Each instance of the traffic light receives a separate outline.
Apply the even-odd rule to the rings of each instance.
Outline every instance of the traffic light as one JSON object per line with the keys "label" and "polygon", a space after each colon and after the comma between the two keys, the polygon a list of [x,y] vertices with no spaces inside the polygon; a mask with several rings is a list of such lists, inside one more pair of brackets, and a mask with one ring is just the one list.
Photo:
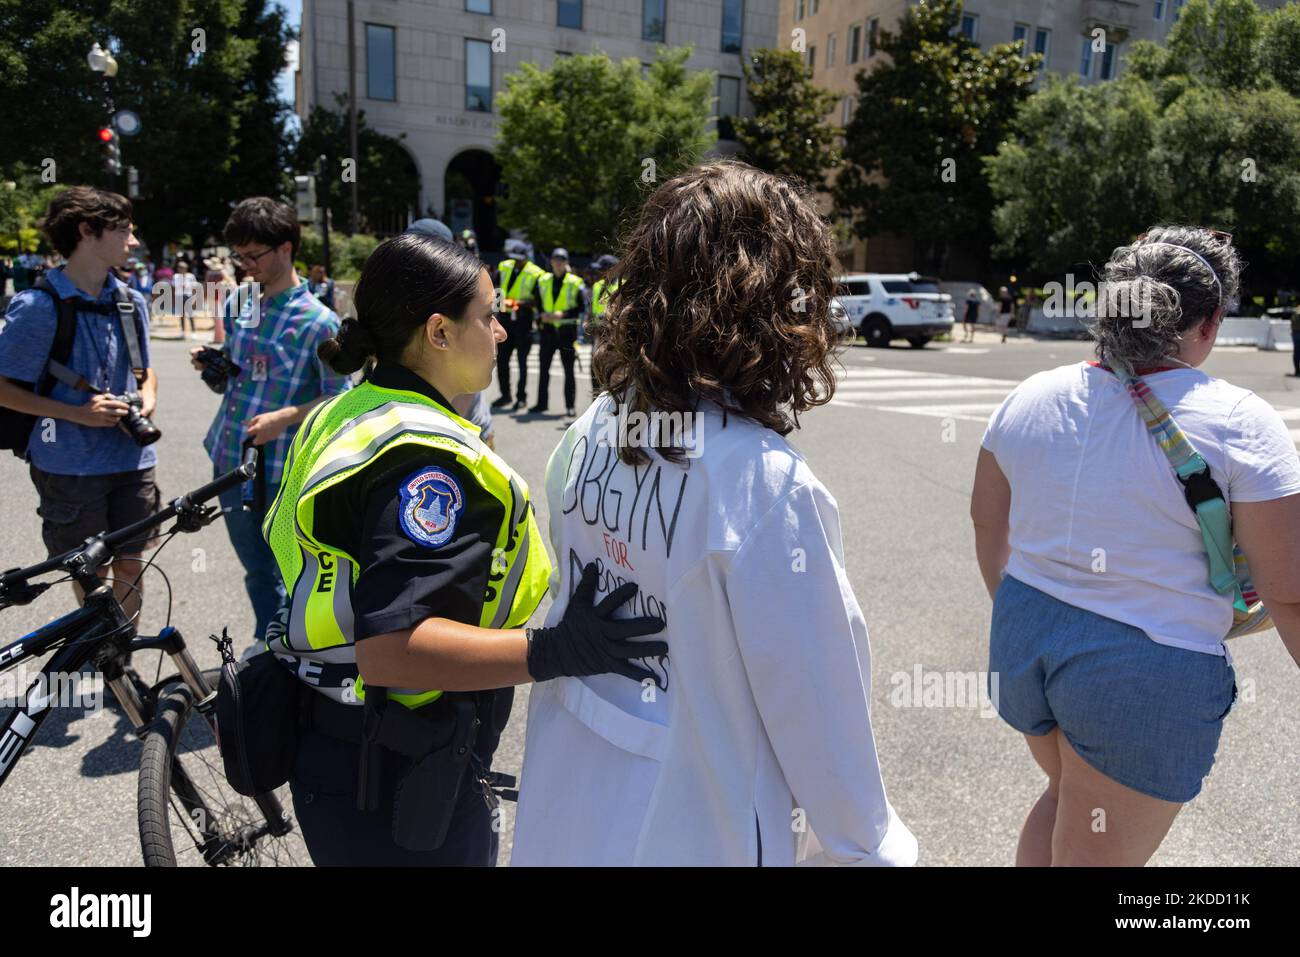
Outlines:
{"label": "traffic light", "polygon": [[121,154],[118,136],[115,130],[110,127],[101,127],[98,133],[99,138],[103,146],[103,152],[106,170],[113,175],[120,175],[122,171]]}
{"label": "traffic light", "polygon": [[315,222],[319,216],[316,207],[315,176],[310,175],[298,175],[294,177],[295,187],[295,206],[296,214],[300,222]]}

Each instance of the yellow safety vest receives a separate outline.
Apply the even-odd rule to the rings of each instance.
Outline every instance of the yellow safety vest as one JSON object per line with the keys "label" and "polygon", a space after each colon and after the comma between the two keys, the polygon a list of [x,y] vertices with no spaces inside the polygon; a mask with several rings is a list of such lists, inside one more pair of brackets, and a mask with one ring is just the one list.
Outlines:
{"label": "yellow safety vest", "polygon": [[598,317],[603,315],[608,308],[608,296],[618,288],[619,282],[608,282],[601,278],[593,284],[591,310],[593,317]]}
{"label": "yellow safety vest", "polygon": [[[539,276],[545,271],[530,261],[519,262],[510,257],[499,263],[498,268],[502,298],[527,303],[531,300]],[[520,266],[518,274],[514,271]]]}
{"label": "yellow safety vest", "polygon": [[[557,291],[554,272],[544,271],[537,281],[544,312],[561,312],[569,310],[577,303],[583,284],[582,279],[571,271],[566,273]],[[556,326],[567,323],[576,323],[576,319],[566,320],[552,320],[543,321]]]}
{"label": "yellow safety vest", "polygon": [[[480,627],[505,629],[523,626],[541,601],[552,567],[535,520],[526,482],[480,440],[477,427],[423,394],[364,383],[319,406],[294,438],[277,496],[269,509],[262,528],[292,598],[287,633],[267,640],[269,651],[298,658],[298,677],[327,696],[346,704],[362,704],[365,692],[356,665],[351,594],[361,570],[356,559],[335,545],[319,541],[314,535],[314,509],[318,494],[355,475],[397,446],[416,445],[451,454],[504,509],[479,622]],[[389,688],[389,697],[414,708],[436,699],[443,692],[429,689]]]}

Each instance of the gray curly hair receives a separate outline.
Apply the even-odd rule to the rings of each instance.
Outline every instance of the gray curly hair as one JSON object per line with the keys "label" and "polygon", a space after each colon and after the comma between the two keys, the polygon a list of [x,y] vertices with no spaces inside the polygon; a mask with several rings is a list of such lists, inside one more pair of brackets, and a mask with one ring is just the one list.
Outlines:
{"label": "gray curly hair", "polygon": [[1155,227],[1131,245],[1117,247],[1103,269],[1095,316],[1088,324],[1100,360],[1114,368],[1132,368],[1156,364],[1177,353],[1184,333],[1212,317],[1221,306],[1226,310],[1235,304],[1243,265],[1229,238],[1202,227],[1168,225]]}

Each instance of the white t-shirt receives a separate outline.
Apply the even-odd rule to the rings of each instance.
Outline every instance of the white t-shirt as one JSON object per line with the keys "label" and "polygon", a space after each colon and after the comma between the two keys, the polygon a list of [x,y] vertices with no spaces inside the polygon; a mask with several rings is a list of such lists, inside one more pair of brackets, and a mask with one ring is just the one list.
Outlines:
{"label": "white t-shirt", "polygon": [[597,601],[627,580],[641,589],[618,617],[662,615],[670,651],[664,691],[618,675],[556,679],[533,686],[512,861],[521,865],[668,865],[913,864],[917,843],[885,798],[870,719],[870,656],[865,623],[844,569],[837,504],[784,438],[754,422],[708,407],[688,432],[703,455],[678,466],[653,453],[649,465],[629,467],[603,439],[614,401],[603,395],[567,432],[548,464],[546,484],[555,559],[548,626],[560,620],[585,562],[600,562]]}
{"label": "white t-shirt", "polygon": [[[1012,487],[1008,574],[1062,601],[1142,629],[1157,643],[1218,655],[1226,654],[1222,640],[1232,622],[1232,595],[1219,595],[1208,582],[1208,560],[1196,519],[1167,460],[1117,376],[1097,366],[1082,362],[1038,373],[1017,386],[993,416],[981,444],[994,455]],[[1300,493],[1300,458],[1279,413],[1256,394],[1195,369],[1178,368],[1142,376],[1206,462],[1229,503],[1265,501]]]}

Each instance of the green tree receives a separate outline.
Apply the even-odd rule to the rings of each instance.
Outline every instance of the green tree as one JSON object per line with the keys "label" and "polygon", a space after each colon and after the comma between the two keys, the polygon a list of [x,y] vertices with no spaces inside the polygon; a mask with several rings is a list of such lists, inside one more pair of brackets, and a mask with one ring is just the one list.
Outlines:
{"label": "green tree", "polygon": [[834,108],[839,95],[812,84],[812,71],[797,52],[761,48],[753,53],[743,67],[749,98],[755,114],[751,117],[738,117],[733,120],[736,136],[742,147],[741,158],[758,168],[791,177],[819,190],[823,188],[828,171],[839,162],[839,152],[835,145],[837,130],[825,122],[826,114]]}
{"label": "green tree", "polygon": [[139,231],[152,248],[187,235],[198,245],[219,234],[233,202],[252,194],[282,194],[288,106],[277,99],[275,86],[292,33],[282,7],[269,0],[87,0],[71,5],[54,0],[0,0],[0,98],[23,132],[0,140],[0,164],[40,172],[44,159],[52,160],[59,185],[90,184],[126,192],[126,179],[106,172],[96,132],[108,119],[100,76],[90,70],[85,56],[96,41],[113,53],[120,70],[111,83],[114,106],[137,112],[143,125],[138,136],[122,138],[123,163],[139,169],[142,195],[134,204]]}
{"label": "green tree", "polygon": [[[405,225],[407,212],[417,206],[421,185],[420,175],[402,143],[405,133],[394,139],[367,126],[364,110],[359,110],[357,116],[357,139],[359,156],[356,167],[361,232],[390,231]],[[351,155],[345,96],[338,95],[335,112],[318,105],[313,109],[293,147],[293,167],[298,174],[316,173],[318,157],[325,154],[330,174],[324,182],[317,181],[317,203],[329,206],[332,213],[331,226],[345,232],[350,224],[350,183],[344,183],[342,161]]]}
{"label": "green tree", "polygon": [[14,167],[8,172],[0,172],[0,252],[9,255],[35,250],[41,239],[38,224],[46,209],[50,200],[59,188],[55,185],[43,184],[36,175],[20,167]]}
{"label": "green tree", "polygon": [[877,45],[890,61],[857,75],[859,102],[845,134],[845,164],[836,180],[834,194],[839,214],[852,218],[854,231],[863,238],[890,231],[913,238],[915,261],[930,270],[942,271],[952,244],[958,242],[980,256],[986,254],[994,238],[990,223],[993,200],[981,160],[993,154],[1004,140],[1020,103],[1028,96],[1042,57],[1022,55],[1020,43],[995,45],[986,51],[957,31],[962,8],[960,0],[923,0],[906,11],[896,33],[882,31]]}
{"label": "green tree", "polygon": [[623,220],[635,215],[647,189],[695,164],[716,138],[708,127],[715,74],[685,69],[691,48],[661,49],[644,77],[640,62],[630,58],[616,63],[603,53],[560,58],[549,70],[527,63],[506,78],[506,88],[495,101],[501,117],[497,155],[506,189],[501,205],[501,223],[523,229],[540,248],[558,245],[593,252],[613,244]]}
{"label": "green tree", "polygon": [[1157,221],[1184,222],[1230,230],[1250,267],[1245,282],[1266,295],[1291,281],[1300,267],[1300,76],[1294,56],[1300,52],[1300,3],[1264,13],[1253,0],[1190,0],[1163,46],[1136,42],[1127,59],[1125,75],[1114,81],[1080,88],[1073,80],[1051,82],[1027,101],[1018,119],[1020,140],[1005,144],[987,166],[998,204],[994,219],[1003,253],[1026,256],[1041,271],[1060,271],[1081,260],[1097,261]]}

